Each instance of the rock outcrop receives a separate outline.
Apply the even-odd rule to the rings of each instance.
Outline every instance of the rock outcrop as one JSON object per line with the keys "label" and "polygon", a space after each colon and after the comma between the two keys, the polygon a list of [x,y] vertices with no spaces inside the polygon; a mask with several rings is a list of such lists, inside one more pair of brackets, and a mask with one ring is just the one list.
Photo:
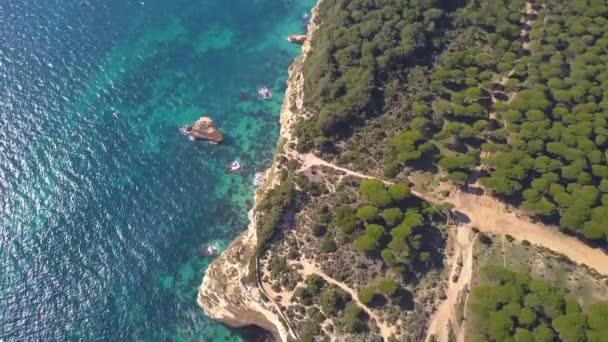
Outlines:
{"label": "rock outcrop", "polygon": [[186,132],[196,140],[203,140],[208,141],[219,144],[223,142],[223,134],[217,128],[213,122],[211,118],[204,116],[199,119],[193,124],[186,127]]}
{"label": "rock outcrop", "polygon": [[305,43],[308,38],[308,36],[307,35],[303,35],[293,34],[294,35],[289,35],[287,39],[290,42],[295,44],[302,45]]}

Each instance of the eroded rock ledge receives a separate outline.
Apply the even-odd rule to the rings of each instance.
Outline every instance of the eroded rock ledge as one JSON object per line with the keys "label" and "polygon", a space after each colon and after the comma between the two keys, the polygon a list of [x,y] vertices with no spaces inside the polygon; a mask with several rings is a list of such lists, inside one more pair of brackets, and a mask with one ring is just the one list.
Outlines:
{"label": "eroded rock ledge", "polygon": [[[287,324],[283,321],[275,303],[271,302],[261,291],[256,282],[248,279],[250,267],[255,267],[255,250],[257,242],[255,225],[256,221],[256,210],[255,205],[248,215],[250,223],[247,230],[238,238],[214,261],[210,265],[206,271],[198,295],[197,302],[208,316],[225,324],[232,327],[242,327],[252,325],[258,326],[270,332],[277,341],[287,341],[289,337],[296,338]],[[302,110],[303,100],[303,80],[302,71],[303,63],[310,51],[310,38],[303,42],[302,53],[289,68],[289,75],[285,97],[282,108],[280,121],[281,141],[291,140],[291,127],[295,120],[295,116]],[[266,180],[263,186],[258,189],[255,194],[256,202],[270,189],[281,184],[277,174],[278,162],[276,157],[271,167],[267,172]],[[316,28],[315,22],[318,12],[319,0],[313,9],[308,29],[307,37],[311,37]]]}
{"label": "eroded rock ledge", "polygon": [[292,43],[300,45],[303,45],[306,41],[308,37],[306,36],[308,35],[300,35],[294,34],[289,36],[288,36],[287,40]]}
{"label": "eroded rock ledge", "polygon": [[251,224],[247,231],[238,238],[223,252],[221,256],[208,267],[199,290],[197,301],[200,306],[208,316],[229,326],[237,328],[252,325],[260,327],[271,333],[276,340],[286,340],[288,334],[277,315],[273,310],[272,306],[263,300],[259,290],[255,284],[247,284],[243,281],[249,273],[249,262],[254,256],[256,243],[253,214],[253,209],[250,213]]}

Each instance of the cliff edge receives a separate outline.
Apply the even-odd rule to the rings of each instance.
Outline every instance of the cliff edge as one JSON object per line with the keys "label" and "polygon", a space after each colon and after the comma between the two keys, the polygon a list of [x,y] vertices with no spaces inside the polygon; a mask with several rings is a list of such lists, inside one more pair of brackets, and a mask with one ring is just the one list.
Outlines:
{"label": "cliff edge", "polygon": [[199,290],[197,301],[199,305],[204,311],[206,315],[227,325],[235,328],[255,325],[264,329],[272,334],[276,340],[287,340],[288,333],[274,309],[267,300],[263,300],[259,288],[254,284],[248,284],[245,280],[249,274],[250,262],[255,256],[255,248],[256,244],[254,210],[249,213],[250,223],[249,229],[239,237],[208,267]]}
{"label": "cliff edge", "polygon": [[[248,229],[231,244],[217,259],[212,262],[206,271],[198,293],[197,303],[204,311],[206,315],[231,327],[242,327],[252,325],[258,326],[270,332],[277,341],[286,341],[290,338],[297,338],[278,305],[267,297],[257,278],[254,282],[247,276],[251,274],[249,269],[256,266],[256,210],[255,205],[249,214],[250,223]],[[311,49],[310,38],[303,45],[301,54],[290,67],[286,93],[280,116],[280,131],[279,148],[287,148],[294,139],[291,131],[296,115],[302,113],[303,103],[303,89],[304,81],[302,71],[304,62]],[[278,163],[276,157],[271,167],[266,174],[266,182],[254,193],[257,204],[267,191],[279,185],[280,181],[277,173]],[[313,9],[306,36],[311,37],[317,26],[316,21],[320,0]]]}

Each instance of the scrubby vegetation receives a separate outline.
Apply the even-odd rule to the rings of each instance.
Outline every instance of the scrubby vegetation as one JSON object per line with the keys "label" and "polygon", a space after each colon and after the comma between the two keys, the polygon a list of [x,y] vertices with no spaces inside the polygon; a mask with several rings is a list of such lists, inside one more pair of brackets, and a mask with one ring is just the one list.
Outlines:
{"label": "scrubby vegetation", "polygon": [[[404,183],[386,184],[376,179],[363,180],[351,176],[343,177],[338,173],[314,168],[296,175],[308,177],[310,187],[321,181],[336,185],[330,191],[316,195],[292,190],[292,195],[284,188],[277,188],[258,205],[263,211],[262,219],[271,213],[271,198],[280,198],[285,208],[294,208],[283,214],[294,222],[283,226],[283,220],[272,226],[285,228],[271,234],[260,254],[260,277],[269,294],[282,308],[301,340],[309,341],[338,336],[346,336],[355,340],[378,340],[380,326],[390,326],[398,337],[415,338],[415,333],[424,323],[441,294],[440,282],[443,251],[445,244],[445,218],[439,206],[434,206],[412,196],[409,186]],[[348,287],[357,298],[351,298],[347,292],[325,280],[326,275]],[[326,274],[321,276],[310,268],[315,267]],[[423,302],[431,305],[418,305]]]}
{"label": "scrubby vegetation", "polygon": [[294,204],[295,194],[294,184],[290,181],[285,181],[278,186],[268,191],[265,195],[264,199],[258,204],[257,209],[258,216],[256,225],[257,237],[257,254],[260,255],[265,249],[278,229],[281,222],[284,218],[286,211]]}
{"label": "scrubby vegetation", "polygon": [[516,273],[499,266],[485,266],[482,271],[490,283],[477,286],[472,292],[472,301],[470,305],[473,316],[473,323],[476,329],[480,334],[475,337],[474,341],[545,341],[549,342],[558,340],[567,342],[602,341],[608,334],[606,323],[608,323],[608,302],[597,302],[583,310],[575,298],[558,289],[551,287],[545,280],[535,279],[526,274]]}
{"label": "scrubby vegetation", "polygon": [[[414,336],[413,329],[422,325],[433,306],[415,304],[423,301],[433,303],[440,297],[439,275],[441,271],[445,234],[442,225],[446,220],[439,206],[434,206],[412,196],[408,185],[403,183],[387,185],[376,179],[363,180],[348,177],[341,180],[334,192],[316,197],[309,197],[302,201],[302,209],[296,217],[295,222],[299,244],[299,256],[295,257],[294,264],[300,258],[317,261],[321,269],[332,278],[351,288],[361,303],[387,321],[386,325],[395,325],[399,336]],[[337,309],[338,315],[330,318],[332,328],[338,335],[353,334],[364,340],[373,340],[378,333],[378,328],[360,307],[354,303]],[[307,295],[296,300],[301,305],[310,306],[315,304],[321,292],[308,289],[310,285],[307,280]],[[273,243],[272,249],[274,256],[282,250]],[[327,330],[317,332],[316,337],[327,336]],[[296,294],[301,295],[303,290],[296,289]],[[295,319],[300,322],[299,314],[294,314]],[[311,174],[318,175],[317,170],[312,170]],[[288,310],[296,310],[295,304]],[[334,310],[322,310],[323,314]]]}
{"label": "scrubby vegetation", "polygon": [[432,205],[411,196],[410,190],[407,184],[401,183],[386,185],[378,179],[368,179],[350,185],[358,187],[321,199],[321,204],[313,215],[310,231],[313,235],[321,239],[320,253],[334,253],[338,247],[335,241],[339,241],[343,247],[346,243],[363,258],[375,262],[379,261],[399,277],[413,276],[417,273],[423,273],[430,267],[441,263],[441,249],[437,247],[442,245],[442,235],[437,229],[434,222],[445,222],[446,218],[442,211],[442,206]]}
{"label": "scrubby vegetation", "polygon": [[305,287],[299,287],[295,289],[293,300],[297,300],[299,305],[305,305],[310,307],[305,310],[307,319],[303,324],[302,332],[300,337],[302,341],[314,341],[315,336],[321,335],[322,331],[322,323],[327,319],[334,319],[336,323],[336,329],[342,334],[352,334],[361,333],[369,330],[366,314],[355,304],[352,301],[350,295],[337,287],[328,285],[321,277],[315,275],[309,275],[305,281]]}

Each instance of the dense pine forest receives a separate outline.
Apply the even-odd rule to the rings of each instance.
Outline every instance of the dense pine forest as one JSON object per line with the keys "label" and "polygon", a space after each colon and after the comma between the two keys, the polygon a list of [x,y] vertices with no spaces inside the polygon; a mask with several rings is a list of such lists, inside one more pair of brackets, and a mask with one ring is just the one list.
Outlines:
{"label": "dense pine forest", "polygon": [[491,283],[481,285],[473,289],[471,308],[473,315],[473,322],[478,328],[479,333],[473,341],[516,341],[520,342],[533,341],[539,342],[566,341],[605,341],[608,335],[608,302],[596,302],[586,309],[581,308],[576,299],[542,280],[532,278],[526,274],[516,273],[497,266],[485,266],[482,271]]}

